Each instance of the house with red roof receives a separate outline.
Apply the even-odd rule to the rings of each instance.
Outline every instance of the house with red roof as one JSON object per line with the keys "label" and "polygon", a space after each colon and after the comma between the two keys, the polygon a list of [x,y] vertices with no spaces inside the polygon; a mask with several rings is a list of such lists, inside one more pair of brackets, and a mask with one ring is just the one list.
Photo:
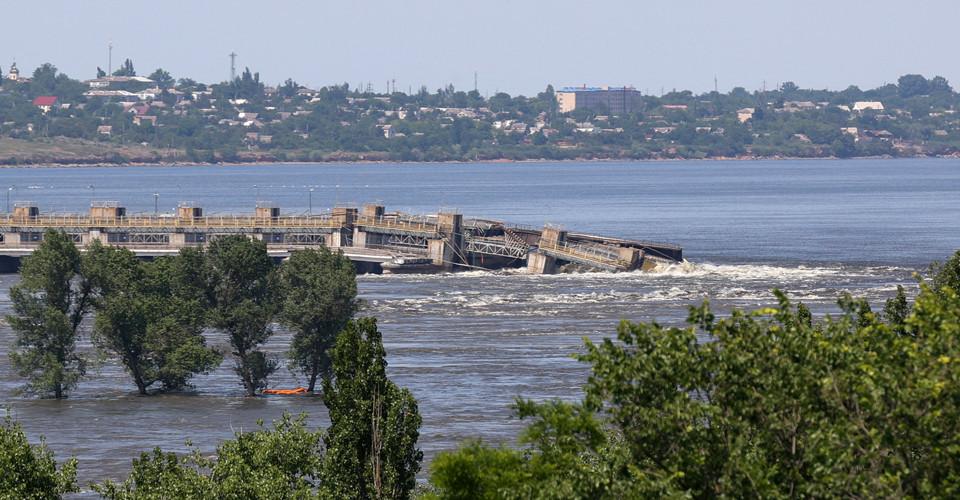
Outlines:
{"label": "house with red roof", "polygon": [[43,113],[45,114],[51,110],[58,100],[57,96],[38,96],[33,100],[32,104],[42,110]]}

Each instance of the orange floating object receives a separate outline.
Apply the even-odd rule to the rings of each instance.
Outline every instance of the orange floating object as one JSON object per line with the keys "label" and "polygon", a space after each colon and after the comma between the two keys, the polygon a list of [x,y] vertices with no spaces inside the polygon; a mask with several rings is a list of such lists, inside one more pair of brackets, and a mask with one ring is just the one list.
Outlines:
{"label": "orange floating object", "polygon": [[308,393],[307,389],[303,387],[299,387],[294,389],[265,389],[261,392],[264,394],[279,395],[299,395]]}

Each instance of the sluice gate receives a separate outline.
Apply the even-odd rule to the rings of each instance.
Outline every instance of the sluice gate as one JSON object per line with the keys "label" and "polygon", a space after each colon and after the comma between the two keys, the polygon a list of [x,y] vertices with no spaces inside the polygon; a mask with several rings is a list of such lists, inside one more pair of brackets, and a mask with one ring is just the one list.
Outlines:
{"label": "sluice gate", "polygon": [[341,251],[364,271],[405,272],[424,272],[465,268],[493,269],[524,266],[534,273],[553,274],[569,264],[582,268],[614,272],[648,268],[659,262],[682,262],[682,247],[670,244],[630,240],[571,232],[549,225],[539,229],[482,219],[466,219],[459,213],[443,212],[433,215],[418,215],[385,211],[384,205],[368,204],[360,208],[339,206],[318,215],[285,215],[273,204],[258,202],[253,215],[204,215],[202,207],[194,203],[181,203],[173,214],[131,215],[118,202],[93,202],[88,214],[43,214],[35,203],[18,202],[11,213],[0,216],[0,267],[32,252],[48,229],[64,231],[82,248],[95,242],[127,248],[144,258],[171,255],[186,247],[203,246],[219,237],[232,234],[242,234],[264,242],[270,254],[283,259],[295,250],[322,246]]}

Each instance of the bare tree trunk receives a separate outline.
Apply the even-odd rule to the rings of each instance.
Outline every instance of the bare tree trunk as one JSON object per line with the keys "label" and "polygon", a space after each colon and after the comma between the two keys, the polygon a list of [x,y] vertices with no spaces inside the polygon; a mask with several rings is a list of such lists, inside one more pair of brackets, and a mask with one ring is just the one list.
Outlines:
{"label": "bare tree trunk", "polygon": [[372,430],[371,457],[373,477],[373,483],[376,494],[376,498],[383,498],[382,491],[382,465],[381,461],[382,439],[380,426],[381,408],[380,394],[379,387],[376,387],[372,399],[373,408],[371,413],[372,419]]}
{"label": "bare tree trunk", "polygon": [[317,357],[314,357],[312,362],[311,371],[309,377],[308,392],[314,392],[316,383],[319,373],[319,361]]}

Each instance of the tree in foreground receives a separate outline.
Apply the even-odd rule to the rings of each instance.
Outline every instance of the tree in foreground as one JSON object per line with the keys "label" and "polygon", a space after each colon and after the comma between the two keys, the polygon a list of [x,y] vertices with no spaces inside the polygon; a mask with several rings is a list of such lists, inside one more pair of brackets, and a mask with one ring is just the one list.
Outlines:
{"label": "tree in foreground", "polygon": [[90,283],[82,274],[83,260],[79,251],[69,236],[62,232],[47,230],[42,242],[31,255],[24,258],[21,267],[21,281],[9,289],[13,313],[6,318],[17,337],[11,355],[12,363],[19,375],[27,379],[26,392],[63,399],[85,373],[85,360],[75,351],[79,326],[91,307],[93,295]]}
{"label": "tree in foreground", "polygon": [[202,256],[196,249],[187,249],[178,256],[161,258],[152,262],[141,262],[130,250],[105,246],[95,243],[87,250],[87,273],[97,293],[95,322],[93,338],[98,348],[116,357],[131,375],[140,394],[147,394],[150,388],[159,383],[165,391],[185,388],[194,374],[207,372],[219,365],[222,357],[216,350],[206,346],[202,333],[204,322],[204,290],[197,277],[202,275]]}
{"label": "tree in foreground", "polygon": [[777,292],[778,306],[750,312],[734,310],[728,318],[717,319],[706,304],[691,310],[688,328],[666,328],[656,323],[620,323],[616,340],[587,344],[587,352],[579,358],[593,366],[582,403],[517,401],[518,416],[533,419],[521,437],[522,449],[495,448],[474,442],[455,452],[442,454],[433,462],[431,480],[440,498],[629,498],[659,496],[692,497],[955,497],[960,494],[960,298],[951,286],[934,289],[924,284],[911,308],[904,308],[895,298],[884,317],[905,316],[900,324],[887,322],[863,301],[845,297],[840,302],[841,314],[813,323],[807,312]]}
{"label": "tree in foreground", "polygon": [[186,456],[163,452],[158,448],[133,460],[133,470],[123,483],[108,482],[94,486],[94,490],[110,500],[125,500],[166,498],[201,499],[213,498],[266,500],[277,498],[290,499],[313,498],[318,484],[323,456],[321,431],[311,431],[305,426],[306,415],[293,418],[285,414],[269,428],[264,428],[262,422],[258,423],[260,428],[252,432],[237,432],[234,439],[221,443],[214,457],[206,457],[197,450]]}
{"label": "tree in foreground", "polygon": [[269,326],[276,312],[276,289],[274,281],[274,266],[263,241],[254,241],[242,235],[232,235],[217,239],[210,243],[206,256],[206,266],[207,288],[211,306],[210,313],[210,324],[226,333],[229,339],[236,362],[236,369],[247,395],[254,396],[257,391],[267,386],[267,377],[277,369],[277,362],[258,349],[272,334]]}
{"label": "tree in foreground", "polygon": [[289,354],[293,365],[308,378],[308,391],[314,391],[318,377],[329,375],[331,363],[328,351],[332,348],[338,334],[345,326],[357,309],[357,286],[353,263],[340,252],[334,253],[325,248],[295,251],[281,267],[279,276],[283,299],[280,321],[294,331]]}
{"label": "tree in foreground", "polygon": [[214,457],[205,457],[197,450],[185,457],[155,449],[134,460],[132,473],[121,483],[107,482],[93,487],[107,499],[124,500],[166,498],[204,499],[209,498],[264,499],[280,498],[381,499],[408,499],[414,489],[423,453],[416,447],[421,421],[416,402],[409,391],[399,388],[386,377],[384,351],[375,320],[369,318],[349,323],[339,336],[333,351],[333,375],[324,379],[326,404],[330,412],[331,426],[326,432],[307,430],[305,414],[294,419],[285,414],[270,430],[261,428],[251,433],[237,432],[235,439],[221,443]]}
{"label": "tree in foreground", "polygon": [[333,375],[324,379],[324,402],[329,411],[331,425],[324,439],[326,450],[323,466],[322,493],[331,498],[363,500],[373,498],[408,499],[416,484],[416,477],[423,454],[416,446],[421,420],[416,401],[408,390],[400,388],[387,378],[385,352],[375,319],[364,318],[350,322],[338,337],[332,354]]}
{"label": "tree in foreground", "polygon": [[71,459],[58,468],[52,452],[42,442],[34,447],[30,445],[21,427],[7,415],[0,426],[0,499],[6,500],[39,499],[58,499],[62,494],[77,492],[76,477],[77,459]]}

